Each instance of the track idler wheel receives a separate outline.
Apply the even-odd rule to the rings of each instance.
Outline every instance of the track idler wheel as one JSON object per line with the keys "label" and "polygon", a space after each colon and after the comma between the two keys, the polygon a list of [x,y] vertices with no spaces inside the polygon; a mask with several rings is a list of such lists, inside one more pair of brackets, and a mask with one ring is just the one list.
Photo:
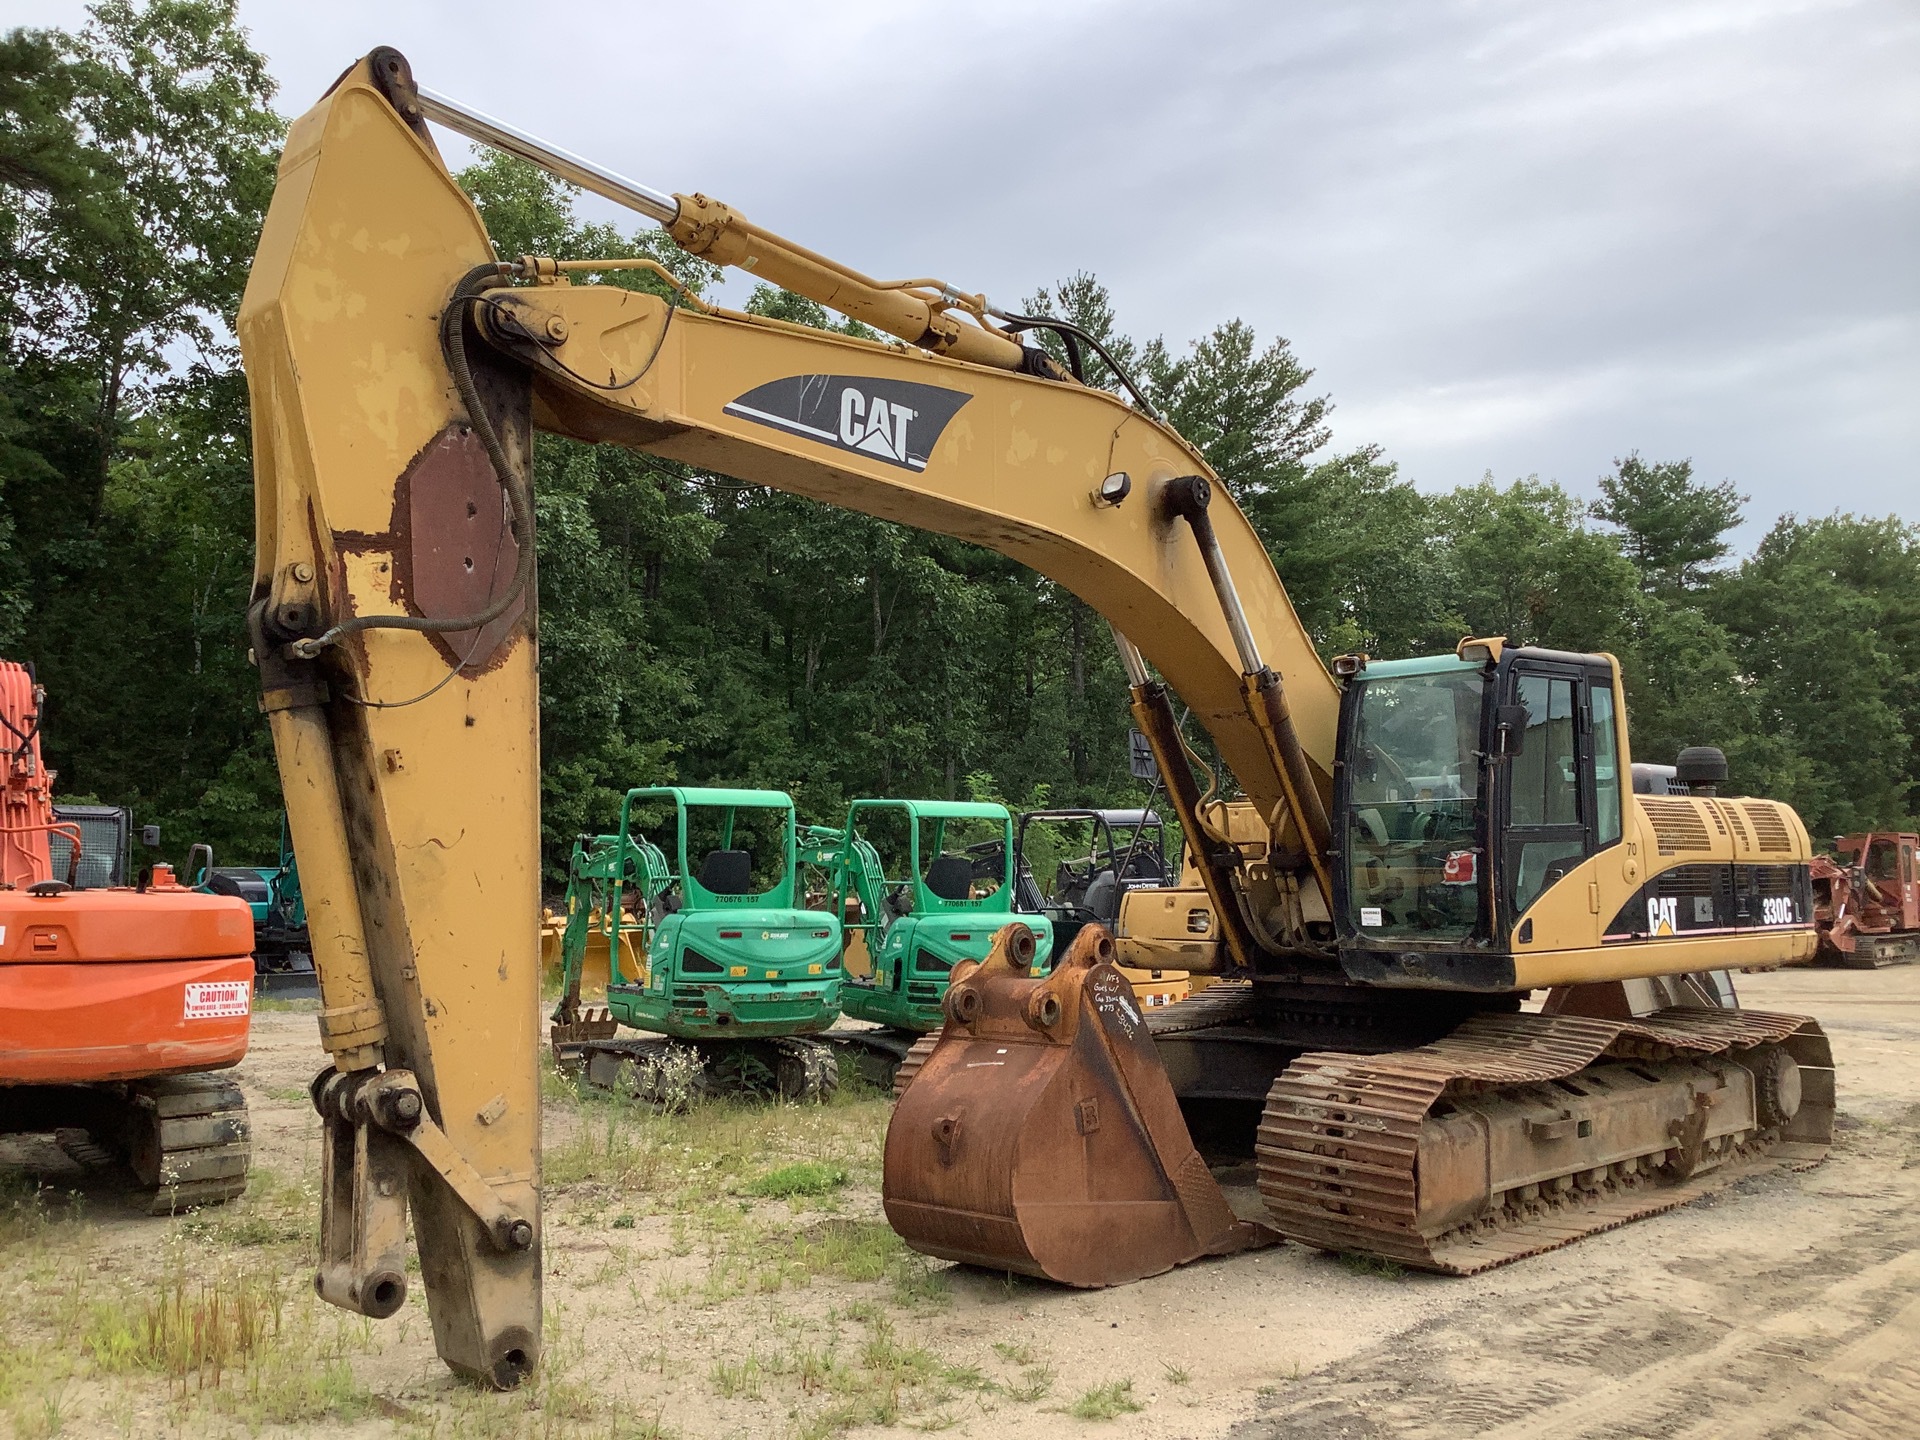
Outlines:
{"label": "track idler wheel", "polygon": [[1087,1287],[1128,1283],[1206,1255],[1232,1253],[1273,1239],[1266,1227],[1238,1220],[1193,1144],[1131,987],[1113,964],[1113,942],[1100,926],[1086,926],[1050,976],[1031,978],[1033,939],[1026,926],[1014,924],[1001,929],[985,962],[956,965],[945,1003],[946,1023],[935,1046],[898,1100],[886,1139],[883,1196],[888,1220],[909,1245],[925,1254]]}

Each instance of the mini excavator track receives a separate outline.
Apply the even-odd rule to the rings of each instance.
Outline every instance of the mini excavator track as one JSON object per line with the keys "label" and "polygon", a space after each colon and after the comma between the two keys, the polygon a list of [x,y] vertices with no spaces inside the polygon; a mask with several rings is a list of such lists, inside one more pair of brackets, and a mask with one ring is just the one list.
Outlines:
{"label": "mini excavator track", "polygon": [[150,1190],[146,1203],[151,1214],[167,1214],[223,1202],[243,1194],[248,1182],[251,1130],[244,1094],[236,1082],[220,1075],[200,1073],[135,1082],[127,1087],[129,1162],[139,1182]]}
{"label": "mini excavator track", "polygon": [[936,1031],[923,1036],[912,1045],[896,1070],[893,1082],[893,1094],[896,1100],[904,1093],[940,1040],[940,1032]]}
{"label": "mini excavator track", "polygon": [[1830,1142],[1834,1108],[1833,1064],[1827,1038],[1811,1019],[1755,1012],[1671,1009],[1626,1021],[1520,1014],[1479,1016],[1433,1044],[1381,1055],[1317,1052],[1300,1056],[1273,1084],[1256,1146],[1260,1187],[1272,1223],[1285,1237],[1320,1249],[1379,1257],[1412,1267],[1464,1276],[1680,1205],[1747,1170],[1752,1159],[1817,1161]]}
{"label": "mini excavator track", "polygon": [[760,1094],[802,1103],[826,1103],[838,1092],[840,1081],[839,1060],[832,1045],[816,1037],[766,1037],[743,1040],[693,1042],[661,1036],[561,1035],[562,1026],[555,1024],[552,1044],[557,1064],[595,1088],[617,1092],[667,1110],[683,1109],[715,1094]]}

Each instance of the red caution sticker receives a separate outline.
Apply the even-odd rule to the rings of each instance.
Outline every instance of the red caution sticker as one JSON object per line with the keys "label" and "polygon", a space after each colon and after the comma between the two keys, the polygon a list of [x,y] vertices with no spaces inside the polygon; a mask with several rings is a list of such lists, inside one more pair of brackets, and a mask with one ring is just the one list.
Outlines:
{"label": "red caution sticker", "polygon": [[185,985],[185,1017],[189,1020],[239,1018],[250,1014],[251,985],[248,981],[191,982]]}

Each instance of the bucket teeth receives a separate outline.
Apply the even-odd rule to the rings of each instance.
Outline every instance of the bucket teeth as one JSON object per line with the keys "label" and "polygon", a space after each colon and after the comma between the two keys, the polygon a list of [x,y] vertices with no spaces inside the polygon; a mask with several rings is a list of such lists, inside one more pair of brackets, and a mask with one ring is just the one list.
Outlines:
{"label": "bucket teeth", "polygon": [[1113,942],[1102,928],[1087,926],[1049,976],[1031,979],[1025,926],[1004,927],[985,962],[956,966],[947,996],[945,1028],[898,1101],[886,1139],[883,1193],[888,1220],[910,1245],[926,1254],[1088,1287],[1127,1283],[1209,1254],[1229,1254],[1273,1239],[1266,1227],[1237,1219],[1193,1144],[1131,987],[1113,964]]}

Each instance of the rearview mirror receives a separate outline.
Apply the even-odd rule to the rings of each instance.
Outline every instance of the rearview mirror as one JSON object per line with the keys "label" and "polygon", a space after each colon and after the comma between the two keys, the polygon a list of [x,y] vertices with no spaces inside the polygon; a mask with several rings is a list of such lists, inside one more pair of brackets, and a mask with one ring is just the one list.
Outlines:
{"label": "rearview mirror", "polygon": [[140,841],[143,846],[149,848],[159,847],[161,840],[161,827],[156,824],[147,824],[140,827]]}
{"label": "rearview mirror", "polygon": [[1150,744],[1146,736],[1136,729],[1129,729],[1129,771],[1134,779],[1151,782],[1159,777],[1158,767]]}

